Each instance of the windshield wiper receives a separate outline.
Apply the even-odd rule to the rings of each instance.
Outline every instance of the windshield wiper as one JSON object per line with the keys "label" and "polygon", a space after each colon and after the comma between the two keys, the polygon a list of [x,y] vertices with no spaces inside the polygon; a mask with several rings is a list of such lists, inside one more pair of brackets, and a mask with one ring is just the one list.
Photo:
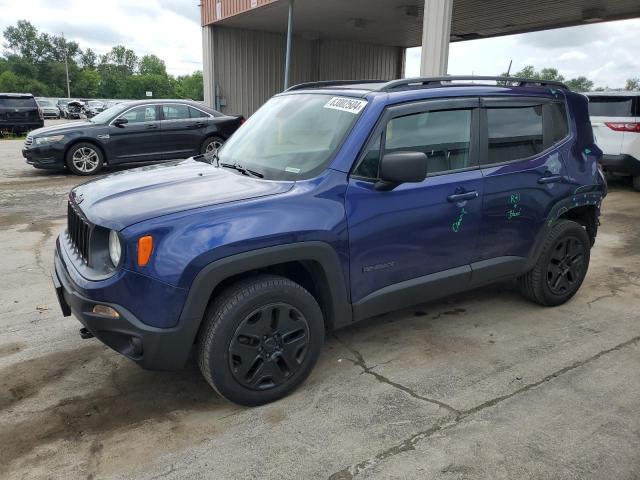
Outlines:
{"label": "windshield wiper", "polygon": [[253,176],[259,178],[264,178],[264,175],[260,173],[244,167],[238,164],[223,163],[219,163],[219,166],[233,169],[245,175],[249,176]]}

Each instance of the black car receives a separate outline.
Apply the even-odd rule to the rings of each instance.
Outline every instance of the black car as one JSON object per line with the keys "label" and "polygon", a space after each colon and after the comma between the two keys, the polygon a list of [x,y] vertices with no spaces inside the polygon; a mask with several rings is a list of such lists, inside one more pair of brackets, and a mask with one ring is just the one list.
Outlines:
{"label": "black car", "polygon": [[89,120],[53,126],[34,131],[27,137],[22,153],[28,163],[37,168],[58,169],[67,168],[77,175],[89,175],[97,173],[106,164],[111,165],[135,162],[180,159],[215,150],[225,142],[245,119],[238,116],[228,116],[195,102],[182,100],[146,100],[119,104],[104,111]]}
{"label": "black car", "polygon": [[19,134],[35,129],[44,127],[44,121],[42,112],[32,94],[0,93],[0,133],[6,132],[13,134]]}

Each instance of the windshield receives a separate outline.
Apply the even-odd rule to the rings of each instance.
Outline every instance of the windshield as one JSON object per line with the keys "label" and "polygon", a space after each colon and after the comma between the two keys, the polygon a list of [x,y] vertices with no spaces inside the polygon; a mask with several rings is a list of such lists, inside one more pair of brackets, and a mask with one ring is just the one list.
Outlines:
{"label": "windshield", "polygon": [[127,108],[127,103],[121,103],[107,109],[93,117],[91,120],[94,123],[107,123],[115,118]]}
{"label": "windshield", "polygon": [[323,94],[290,94],[272,98],[252,116],[225,144],[218,152],[220,163],[235,164],[260,173],[267,179],[276,180],[296,180],[314,177],[324,169],[366,105],[366,100],[346,97],[335,97]]}
{"label": "windshield", "polygon": [[88,104],[90,106],[96,106],[98,107],[103,105],[103,103],[99,101],[89,101]]}
{"label": "windshield", "polygon": [[38,100],[37,103],[42,107],[54,107],[55,105],[53,101],[49,100]]}

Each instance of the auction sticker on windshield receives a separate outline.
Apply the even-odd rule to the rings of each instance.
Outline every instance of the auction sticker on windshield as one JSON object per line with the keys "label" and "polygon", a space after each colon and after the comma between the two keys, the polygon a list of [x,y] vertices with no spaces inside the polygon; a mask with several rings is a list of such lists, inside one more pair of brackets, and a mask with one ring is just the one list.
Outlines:
{"label": "auction sticker on windshield", "polygon": [[366,106],[367,102],[366,100],[357,99],[341,97],[333,97],[324,106],[324,108],[334,109],[351,113],[358,114]]}

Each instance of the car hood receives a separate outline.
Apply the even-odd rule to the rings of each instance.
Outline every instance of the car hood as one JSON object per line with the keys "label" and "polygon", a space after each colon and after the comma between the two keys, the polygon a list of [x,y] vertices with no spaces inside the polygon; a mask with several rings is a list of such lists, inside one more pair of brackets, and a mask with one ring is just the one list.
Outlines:
{"label": "car hood", "polygon": [[242,175],[228,169],[189,159],[178,163],[153,165],[115,173],[105,177],[87,182],[74,188],[70,195],[91,222],[109,228],[119,230],[136,223],[163,215],[196,208],[284,193],[293,188],[293,182],[280,182],[263,180]]}
{"label": "car hood", "polygon": [[29,135],[34,136],[44,134],[48,134],[63,133],[66,131],[81,129],[91,128],[97,126],[94,123],[86,121],[82,121],[78,122],[70,122],[58,125],[55,125],[34,130]]}

